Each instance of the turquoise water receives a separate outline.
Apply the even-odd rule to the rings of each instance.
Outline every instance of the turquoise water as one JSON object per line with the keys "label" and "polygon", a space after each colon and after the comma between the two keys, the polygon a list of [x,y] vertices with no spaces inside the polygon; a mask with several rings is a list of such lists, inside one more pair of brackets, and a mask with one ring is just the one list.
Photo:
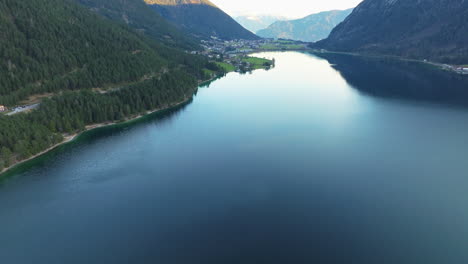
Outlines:
{"label": "turquoise water", "polygon": [[166,264],[225,263],[440,263],[468,263],[468,82],[466,78],[418,64],[345,56],[286,52],[259,54],[276,60],[276,67],[268,71],[261,70],[245,75],[231,73],[199,91],[191,103],[179,109],[151,117],[132,125],[95,131],[33,163],[0,186],[0,261],[11,264],[38,263],[162,263]]}

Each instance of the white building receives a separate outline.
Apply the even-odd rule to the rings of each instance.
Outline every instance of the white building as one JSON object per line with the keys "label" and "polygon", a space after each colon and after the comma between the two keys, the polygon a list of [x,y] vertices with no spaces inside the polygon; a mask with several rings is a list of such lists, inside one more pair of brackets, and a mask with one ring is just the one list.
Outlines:
{"label": "white building", "polygon": [[0,106],[0,112],[3,112],[7,110],[7,108],[5,106],[1,105]]}

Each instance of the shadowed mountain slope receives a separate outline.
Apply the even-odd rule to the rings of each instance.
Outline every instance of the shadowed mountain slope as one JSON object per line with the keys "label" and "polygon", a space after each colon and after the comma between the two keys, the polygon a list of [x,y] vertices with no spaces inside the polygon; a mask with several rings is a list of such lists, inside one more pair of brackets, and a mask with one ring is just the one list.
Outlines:
{"label": "shadowed mountain slope", "polygon": [[468,1],[458,0],[364,0],[352,13],[346,20],[335,28],[328,38],[315,44],[314,47],[338,51],[348,51],[395,55],[413,58],[426,59],[456,63],[468,63]]}

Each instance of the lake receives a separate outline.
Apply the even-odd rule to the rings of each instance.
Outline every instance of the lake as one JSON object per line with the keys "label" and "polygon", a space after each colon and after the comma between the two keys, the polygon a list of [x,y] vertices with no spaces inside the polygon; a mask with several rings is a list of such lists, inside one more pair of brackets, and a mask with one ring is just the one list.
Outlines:
{"label": "lake", "polygon": [[259,57],[276,58],[276,67],[268,71],[260,70],[247,74],[230,73],[198,91],[192,102],[181,108],[148,117],[131,125],[102,129],[85,134],[76,141],[24,166],[0,186],[0,262],[9,264],[156,263],[168,264],[235,263],[299,263],[460,264],[468,261],[468,78],[418,63],[343,55],[288,52],[258,53]]}

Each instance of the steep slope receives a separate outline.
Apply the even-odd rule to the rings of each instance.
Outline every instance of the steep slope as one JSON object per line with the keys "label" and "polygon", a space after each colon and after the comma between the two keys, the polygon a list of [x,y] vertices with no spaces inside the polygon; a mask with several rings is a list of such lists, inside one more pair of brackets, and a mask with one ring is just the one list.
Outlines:
{"label": "steep slope", "polygon": [[344,22],[336,27],[327,39],[319,42],[314,47],[340,51],[354,51],[396,55],[414,58],[435,60],[456,63],[466,63],[468,59],[468,1],[463,0],[364,0]]}
{"label": "steep slope", "polygon": [[335,10],[313,14],[301,19],[286,21],[279,21],[274,23],[265,29],[257,32],[258,35],[265,38],[281,38],[297,40],[309,42],[317,41],[328,37],[333,28],[340,23],[351,13],[352,9],[346,10]]}
{"label": "steep slope", "polygon": [[244,28],[228,15],[221,10],[208,0],[146,0],[144,1],[165,18],[189,33],[199,38],[207,39],[213,36],[223,39],[231,40],[232,39],[250,39],[248,40],[259,39],[256,35]]}
{"label": "steep slope", "polygon": [[258,32],[260,30],[265,29],[272,24],[277,21],[282,21],[287,20],[287,18],[279,16],[261,15],[251,15],[249,16],[239,16],[234,18],[235,20],[245,28],[249,30],[254,33]]}
{"label": "steep slope", "polygon": [[[5,0],[0,3],[0,30],[5,37],[0,39],[1,56],[0,87],[0,104],[11,104],[33,93],[53,92],[59,89],[76,89],[104,85],[102,84],[129,80],[134,80],[152,71],[159,71],[167,62],[139,36],[122,27],[114,25],[108,21],[99,17],[67,0],[48,0],[40,2],[23,0]],[[122,69],[127,66],[133,70],[126,72]]]}
{"label": "steep slope", "polygon": [[143,0],[75,0],[79,3],[88,7],[92,10],[112,20],[121,22],[151,37],[168,45],[188,49],[198,49],[198,41],[182,32],[149,7]]}

